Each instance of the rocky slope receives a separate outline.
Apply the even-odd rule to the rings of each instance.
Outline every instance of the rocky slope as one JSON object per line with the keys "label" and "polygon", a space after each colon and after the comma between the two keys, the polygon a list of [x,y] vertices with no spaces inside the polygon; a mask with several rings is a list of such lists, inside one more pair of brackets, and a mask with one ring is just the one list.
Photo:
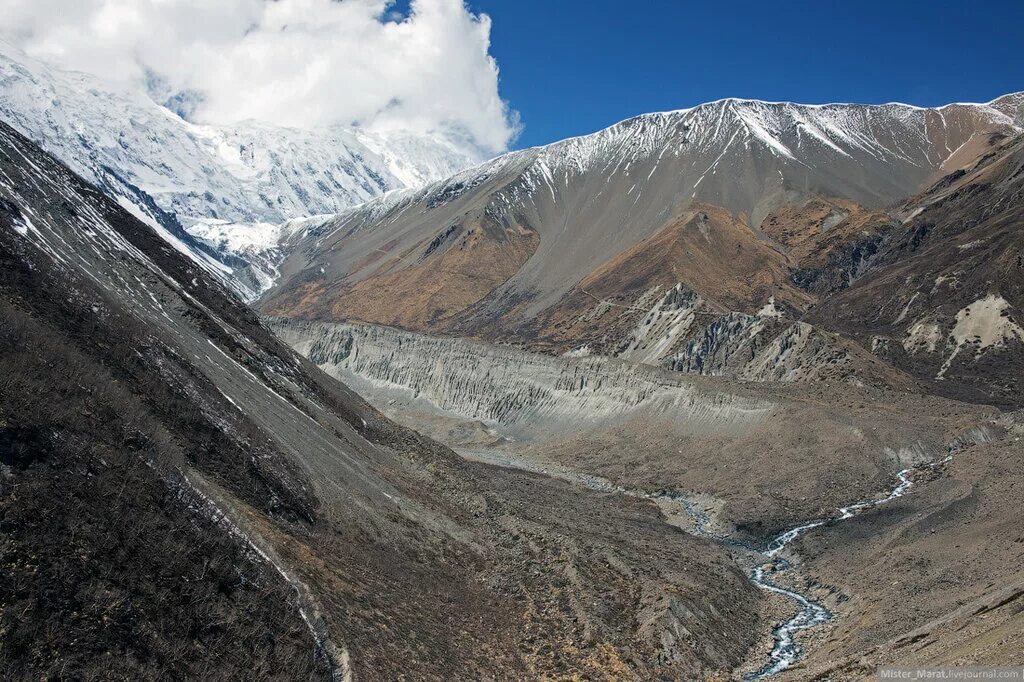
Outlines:
{"label": "rocky slope", "polygon": [[702,677],[735,669],[760,630],[758,594],[724,550],[667,526],[650,502],[575,488],[544,477],[464,462],[444,447],[398,426],[276,340],[218,281],[156,233],[10,128],[0,125],[0,534],[5,578],[0,585],[0,675],[9,680],[46,677],[419,679],[567,677],[606,678]]}
{"label": "rocky slope", "polygon": [[[552,325],[535,322],[584,288],[581,283],[608,273],[632,254],[656,243],[673,244],[679,259],[675,272],[643,267],[620,286],[618,304],[628,305],[653,286],[683,284],[732,311],[754,313],[771,297],[799,311],[812,300],[790,280],[786,253],[760,230],[765,218],[791,205],[816,200],[848,205],[825,225],[827,229],[908,196],[971,159],[978,139],[993,131],[1012,131],[1016,97],[1010,96],[985,105],[951,105],[933,110],[897,105],[803,105],[724,100],[681,111],[641,116],[592,135],[510,154],[417,191],[401,191],[341,214],[290,246],[282,281],[264,298],[267,310],[276,314],[353,319],[420,330],[508,338],[517,334],[528,340],[554,332]],[[417,281],[417,288],[392,294],[394,281],[404,274]],[[435,293],[447,287],[459,292],[450,298]],[[860,232],[849,225],[837,235]],[[483,263],[488,277],[475,270]]]}
{"label": "rocky slope", "polygon": [[[289,219],[336,212],[394,189],[417,186],[447,176],[481,160],[477,151],[441,136],[427,137],[404,133],[381,134],[341,127],[312,131],[272,127],[252,122],[229,128],[191,124],[143,93],[118,89],[83,73],[63,71],[32,59],[0,40],[0,118],[41,145],[135,214],[168,230],[192,250],[201,249],[228,268],[246,270],[245,251],[222,239],[225,224],[243,224],[245,229],[232,231],[251,250],[275,234],[275,226]],[[273,270],[258,262],[254,273],[241,272],[230,280],[255,296]],[[205,242],[196,245],[184,230]]]}
{"label": "rocky slope", "polygon": [[[995,135],[985,140],[983,156],[967,167],[949,175],[903,205],[901,224],[873,241],[871,256],[851,286],[826,300],[807,319],[856,339],[878,356],[926,380],[934,391],[961,398],[1014,406],[1024,403],[1020,376],[1024,358],[1024,138]],[[844,251],[839,250],[833,263],[842,262]]]}

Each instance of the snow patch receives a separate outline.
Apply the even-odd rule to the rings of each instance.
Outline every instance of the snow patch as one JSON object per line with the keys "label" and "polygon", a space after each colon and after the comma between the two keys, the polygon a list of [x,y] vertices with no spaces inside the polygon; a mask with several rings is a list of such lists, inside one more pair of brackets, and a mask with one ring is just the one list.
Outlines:
{"label": "snow patch", "polygon": [[21,235],[27,237],[30,231],[38,233],[35,227],[27,216],[21,216],[20,221],[12,223],[14,230]]}
{"label": "snow patch", "polygon": [[216,219],[200,219],[186,230],[193,236],[202,240],[218,249],[234,253],[245,253],[253,250],[262,251],[277,247],[283,230],[283,225],[264,222],[240,223]]}
{"label": "snow patch", "polygon": [[795,156],[786,146],[767,130],[762,120],[755,114],[747,109],[739,108],[736,112],[737,116],[741,119],[750,133],[757,139],[765,144],[778,155],[786,157],[795,161]]}

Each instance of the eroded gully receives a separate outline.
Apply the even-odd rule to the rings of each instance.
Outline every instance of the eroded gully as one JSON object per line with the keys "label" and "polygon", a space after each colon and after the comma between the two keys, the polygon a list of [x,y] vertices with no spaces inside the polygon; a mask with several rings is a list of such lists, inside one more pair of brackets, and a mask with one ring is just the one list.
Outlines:
{"label": "eroded gully", "polygon": [[797,639],[798,633],[830,622],[834,616],[829,610],[810,595],[779,584],[777,577],[787,572],[794,572],[794,566],[782,555],[790,544],[812,529],[845,521],[905,495],[913,485],[915,474],[948,462],[952,457],[901,470],[897,474],[898,484],[883,496],[856,502],[838,509],[830,515],[800,524],[775,537],[763,548],[757,548],[714,531],[712,517],[697,505],[690,496],[678,491],[662,491],[654,493],[623,488],[604,478],[575,472],[557,465],[541,465],[526,461],[508,453],[496,451],[461,451],[465,458],[505,467],[543,474],[602,492],[612,492],[654,501],[670,514],[673,508],[690,519],[691,524],[682,530],[718,542],[737,554],[742,564],[749,565],[748,577],[759,588],[788,599],[797,606],[797,613],[773,628],[773,645],[767,659],[759,669],[742,676],[746,680],[761,680],[779,674],[800,660],[804,652]]}

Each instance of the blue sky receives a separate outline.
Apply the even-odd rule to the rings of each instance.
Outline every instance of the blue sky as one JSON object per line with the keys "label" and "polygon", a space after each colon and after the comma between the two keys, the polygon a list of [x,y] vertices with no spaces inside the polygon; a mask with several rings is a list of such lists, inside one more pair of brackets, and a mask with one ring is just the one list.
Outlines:
{"label": "blue sky", "polygon": [[605,0],[468,0],[471,10],[489,14],[493,21],[491,52],[501,69],[500,93],[522,117],[523,130],[513,147],[524,147],[587,133],[642,112],[681,108],[728,96],[816,103],[835,101],[872,102],[901,101],[925,106],[957,101],[987,101],[1006,92],[1024,90],[1024,0],[933,1],[763,2],[656,0],[632,2]]}
{"label": "blue sky", "polygon": [[[312,128],[338,124],[427,134],[455,129],[485,155],[593,132],[635,114],[688,107],[727,96],[816,103],[901,101],[922,105],[989,100],[1007,92],[1024,90],[1024,0],[776,0],[252,0],[128,0],[0,0],[0,37],[34,57],[64,68],[86,71],[128,87],[139,87],[160,101],[181,93],[198,104],[190,116],[197,122],[226,125],[249,119],[272,125]],[[523,129],[517,138],[503,102],[519,114]],[[489,27],[476,22],[476,12],[491,16]]]}

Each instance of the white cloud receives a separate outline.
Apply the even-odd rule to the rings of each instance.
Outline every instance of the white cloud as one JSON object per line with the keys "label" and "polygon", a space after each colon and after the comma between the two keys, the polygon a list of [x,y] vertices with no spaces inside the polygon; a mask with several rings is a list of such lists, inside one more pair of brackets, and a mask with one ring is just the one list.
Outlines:
{"label": "white cloud", "polygon": [[225,124],[249,118],[273,124],[310,128],[334,123],[425,131],[442,129],[462,133],[488,152],[505,149],[517,130],[516,116],[498,94],[498,67],[489,53],[490,18],[472,14],[461,0],[413,0],[408,18],[393,17],[392,0],[0,0],[0,31],[33,57],[114,80],[147,87],[161,99],[176,94],[188,104],[193,120]]}

